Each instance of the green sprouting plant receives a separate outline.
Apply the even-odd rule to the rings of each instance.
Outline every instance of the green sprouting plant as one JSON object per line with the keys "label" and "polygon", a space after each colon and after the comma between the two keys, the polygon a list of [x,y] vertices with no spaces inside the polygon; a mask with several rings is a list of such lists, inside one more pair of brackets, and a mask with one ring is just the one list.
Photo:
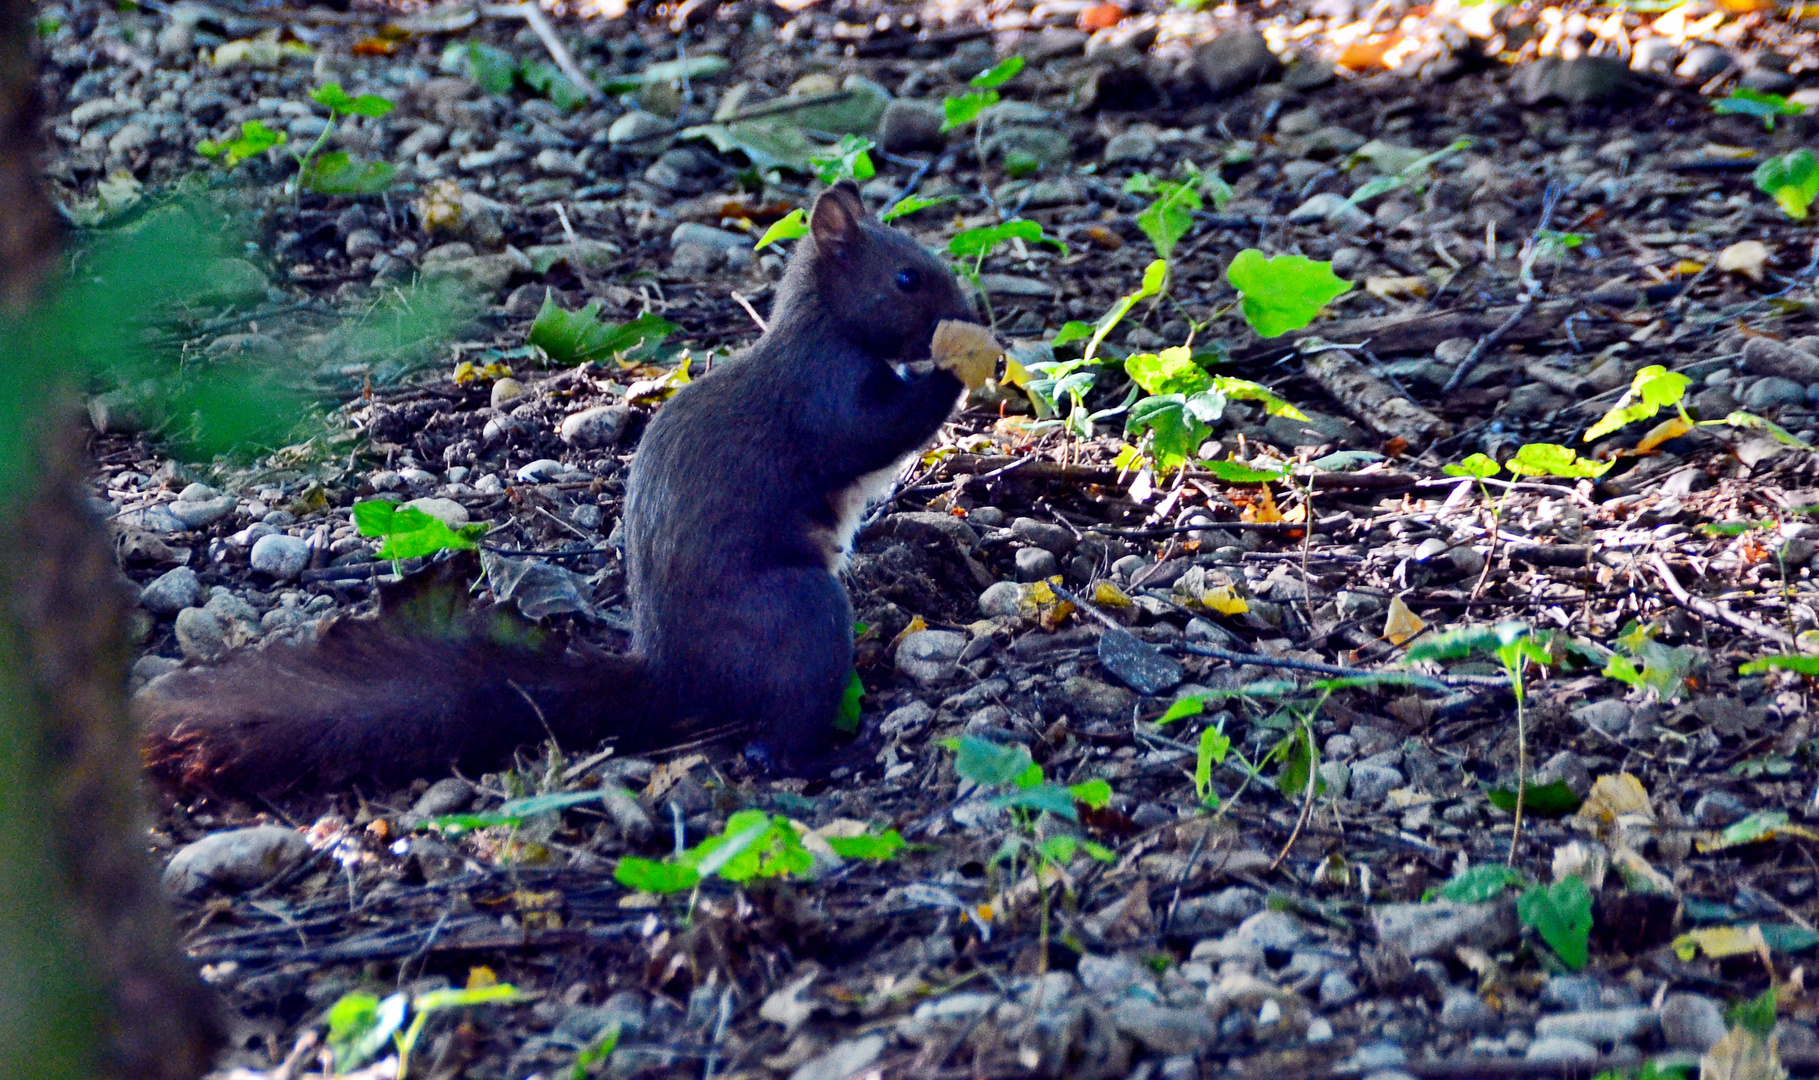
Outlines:
{"label": "green sprouting plant", "polygon": [[[383,117],[395,107],[388,99],[375,95],[349,96],[338,84],[329,81],[310,93],[311,100],[329,110],[329,121],[313,143],[302,154],[293,153],[299,170],[289,183],[292,191],[308,190],[322,194],[358,195],[379,193],[390,188],[396,169],[386,162],[362,162],[341,151],[325,153],[320,152],[345,116]],[[289,137],[255,120],[243,122],[238,138],[219,142],[207,140],[198,143],[195,150],[205,157],[219,158],[228,166],[287,143]]]}
{"label": "green sprouting plant", "polygon": [[1294,255],[1266,257],[1258,249],[1245,249],[1233,258],[1226,271],[1227,280],[1240,291],[1243,316],[1260,337],[1272,338],[1305,326],[1313,320],[1324,306],[1354,288],[1353,284],[1337,277],[1332,271],[1330,262],[1321,262]]}
{"label": "green sprouting plant", "polygon": [[1136,354],[1125,359],[1125,372],[1147,394],[1130,406],[1125,433],[1145,439],[1145,447],[1161,471],[1168,472],[1198,459],[1198,448],[1212,434],[1211,424],[1219,420],[1230,400],[1244,400],[1261,402],[1267,414],[1306,421],[1307,416],[1260,384],[1232,377],[1211,375],[1194,362],[1188,349],[1184,345],[1152,354]]}
{"label": "green sprouting plant", "polygon": [[1746,676],[1765,673],[1772,670],[1788,670],[1808,677],[1819,676],[1819,656],[1807,654],[1772,654],[1741,665],[1738,670],[1740,675]]}
{"label": "green sprouting plant", "polygon": [[204,157],[220,158],[225,165],[231,168],[246,159],[285,144],[288,140],[288,133],[274,130],[257,119],[242,122],[239,136],[233,139],[224,141],[203,140],[196,145],[195,150]]}
{"label": "green sprouting plant", "polygon": [[1576,875],[1570,875],[1551,886],[1536,884],[1525,891],[1517,898],[1517,912],[1521,922],[1535,930],[1568,968],[1574,971],[1583,970],[1589,960],[1589,936],[1592,923],[1592,903],[1590,893],[1584,881]]}
{"label": "green sprouting plant", "polygon": [[1355,205],[1394,190],[1407,186],[1418,192],[1424,188],[1428,170],[1434,165],[1469,148],[1472,144],[1471,139],[1459,139],[1440,150],[1406,159],[1406,155],[1413,152],[1379,143],[1371,144],[1381,148],[1379,152],[1354,154],[1347,165],[1348,171],[1360,161],[1368,160],[1385,173],[1365,182],[1347,200]]}
{"label": "green sprouting plant", "polygon": [[1016,76],[1023,69],[1025,62],[1021,56],[1010,56],[971,78],[968,84],[975,89],[961,95],[946,97],[943,102],[944,122],[941,130],[944,133],[977,121],[983,111],[1002,100],[996,89]]}
{"label": "green sprouting plant", "polygon": [[1805,220],[1815,198],[1819,198],[1819,160],[1808,149],[1800,149],[1785,155],[1766,160],[1754,171],[1753,178],[1758,189],[1771,196],[1786,215],[1793,220]]}
{"label": "green sprouting plant", "polygon": [[1024,746],[999,744],[973,735],[943,740],[941,744],[955,753],[955,773],[982,788],[1002,790],[991,803],[1008,811],[1017,827],[1006,835],[1005,841],[991,859],[991,865],[1009,862],[1013,879],[1017,878],[1020,855],[1027,853],[1034,859],[1040,903],[1039,932],[1039,956],[1046,958],[1049,933],[1049,895],[1044,870],[1063,869],[1079,852],[1101,862],[1115,862],[1115,852],[1090,840],[1063,833],[1036,839],[1036,826],[1044,813],[1074,823],[1080,819],[1076,804],[1099,810],[1109,804],[1113,790],[1103,778],[1066,786],[1050,783]]}
{"label": "green sprouting plant", "polygon": [[1096,355],[1105,338],[1136,304],[1161,292],[1166,279],[1167,264],[1159,259],[1149,263],[1138,291],[1119,298],[1094,325],[1071,320],[1061,328],[1050,347],[1059,348],[1080,340],[1087,341],[1082,357],[1076,359],[1039,362],[1029,365],[1029,371],[1036,377],[1025,380],[1022,386],[1042,420],[1058,417],[1063,398],[1070,404],[1067,415],[1062,422],[1067,430],[1080,437],[1091,437],[1093,423],[1119,413],[1129,406],[1139,391],[1135,387],[1120,405],[1095,412],[1087,410],[1086,397],[1095,384],[1098,368],[1104,363]]}
{"label": "green sprouting plant", "polygon": [[[756,878],[780,878],[800,875],[813,867],[813,855],[803,846],[796,825],[784,816],[772,816],[760,810],[745,810],[731,814],[723,831],[668,859],[659,861],[630,856],[620,859],[613,875],[621,884],[639,891],[668,894],[694,889],[705,879],[716,876],[738,885]],[[840,857],[881,861],[893,858],[905,844],[895,829],[855,837],[827,838],[828,845]]]}
{"label": "green sprouting plant", "polygon": [[487,527],[477,523],[453,530],[442,521],[421,510],[384,500],[372,500],[354,504],[352,511],[353,520],[362,536],[383,537],[385,541],[378,554],[379,558],[396,560],[426,556],[442,550],[475,550]]}
{"label": "green sprouting plant", "polygon": [[522,85],[532,92],[549,100],[565,112],[579,108],[589,101],[586,90],[577,86],[553,64],[541,61],[522,62],[508,52],[480,42],[452,42],[443,52],[442,65],[445,70],[466,74],[487,93],[497,96],[509,94],[517,85]]}
{"label": "green sprouting plant", "polygon": [[[511,1004],[527,1001],[531,996],[509,984],[495,984],[487,986],[430,991],[413,997],[400,991],[383,999],[361,992],[343,995],[328,1012],[328,1043],[333,1055],[337,1074],[349,1072],[373,1058],[390,1042],[398,1052],[399,1062],[396,1076],[401,1080],[406,1077],[411,1054],[430,1016],[446,1010],[484,1005]],[[407,1015],[412,1018],[409,1028],[400,1033]]]}
{"label": "green sprouting plant", "polygon": [[1712,102],[1712,110],[1719,114],[1752,116],[1761,120],[1766,131],[1773,131],[1777,117],[1801,115],[1805,110],[1804,106],[1777,94],[1760,92],[1746,87],[1737,87],[1726,97]]}
{"label": "green sprouting plant", "polygon": [[875,175],[875,168],[868,152],[876,146],[871,139],[849,134],[842,136],[838,143],[820,156],[812,156],[808,159],[823,184],[831,185],[841,180],[868,181]]}
{"label": "green sprouting plant", "polygon": [[1637,689],[1650,688],[1665,703],[1681,695],[1693,664],[1699,654],[1695,648],[1668,646],[1654,639],[1655,628],[1633,622],[1615,640],[1618,649],[1609,655],[1602,674]]}
{"label": "green sprouting plant", "polygon": [[1154,179],[1141,172],[1126,180],[1124,191],[1128,194],[1155,196],[1154,201],[1137,216],[1137,224],[1152,244],[1161,260],[1171,258],[1176,245],[1192,226],[1192,215],[1203,208],[1202,191],[1210,194],[1217,209],[1232,197],[1232,190],[1215,174],[1203,176],[1190,161],[1182,164],[1185,178],[1179,181]]}
{"label": "green sprouting plant", "polygon": [[[999,247],[1017,240],[1051,245],[1065,256],[1069,250],[1065,242],[1045,234],[1040,223],[1023,219],[1014,219],[996,225],[979,227],[962,231],[950,239],[947,250],[957,261],[955,269],[960,275],[978,287],[984,259]],[[989,322],[995,325],[995,314],[992,310],[989,297],[981,287],[979,294],[985,305]]]}
{"label": "green sprouting plant", "polygon": [[1503,467],[1515,476],[1551,476],[1567,479],[1595,478],[1602,475],[1610,469],[1613,463],[1581,458],[1574,449],[1556,444],[1530,443],[1519,447],[1516,453],[1503,463]]}
{"label": "green sprouting plant", "polygon": [[1695,421],[1685,409],[1684,398],[1692,382],[1688,377],[1652,364],[1637,372],[1631,385],[1613,408],[1583,434],[1582,441],[1591,442],[1636,421],[1653,418],[1662,408],[1672,407],[1678,415],[1656,427],[1638,443],[1638,450],[1651,450],[1662,442],[1698,427],[1722,426],[1762,432],[1781,444],[1809,451],[1815,449],[1770,420],[1742,410],[1736,410],[1721,418]]}
{"label": "green sprouting plant", "polygon": [[592,1042],[577,1053],[576,1058],[569,1071],[569,1080],[585,1080],[595,1073],[594,1066],[607,1064],[618,1045],[621,1034],[621,1025],[614,1023]]}
{"label": "green sprouting plant", "polygon": [[1475,653],[1487,653],[1495,657],[1504,668],[1516,701],[1518,765],[1513,832],[1507,862],[1513,863],[1520,837],[1523,811],[1527,793],[1527,773],[1525,695],[1525,672],[1528,664],[1551,665],[1554,659],[1545,644],[1553,635],[1538,636],[1523,622],[1505,622],[1489,626],[1470,626],[1443,632],[1417,642],[1409,647],[1404,657],[1409,662],[1436,661],[1464,658]]}
{"label": "green sprouting plant", "polygon": [[[484,828],[504,827],[516,830],[540,815],[552,814],[567,808],[601,800],[608,796],[609,788],[577,792],[552,791],[544,794],[518,797],[508,800],[492,811],[454,813],[431,819],[426,823],[444,834],[456,835]],[[531,787],[535,780],[512,773],[522,787]],[[559,782],[561,763],[558,756],[552,771]]]}

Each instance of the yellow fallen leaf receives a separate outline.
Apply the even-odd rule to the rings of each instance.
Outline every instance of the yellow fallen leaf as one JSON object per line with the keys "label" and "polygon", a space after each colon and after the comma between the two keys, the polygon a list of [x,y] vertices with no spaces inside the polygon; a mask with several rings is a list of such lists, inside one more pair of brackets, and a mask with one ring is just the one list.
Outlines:
{"label": "yellow fallen leaf", "polygon": [[1599,776],[1571,821],[1573,825],[1602,838],[1616,837],[1622,827],[1652,825],[1656,820],[1646,789],[1632,773]]}
{"label": "yellow fallen leaf", "polygon": [[1122,608],[1129,608],[1134,606],[1134,602],[1116,585],[1108,581],[1100,581],[1095,586],[1092,599],[1095,603],[1103,607]]}
{"label": "yellow fallen leaf", "polygon": [[1701,1056],[1699,1074],[1702,1080],[1783,1080],[1789,1073],[1779,1060],[1777,1039],[1772,1035],[1765,1038],[1740,1024],[1735,1027]]}
{"label": "yellow fallen leaf", "polygon": [[[1025,586],[1018,603],[1019,610],[1029,616],[1037,619],[1039,625],[1047,629],[1056,629],[1075,609],[1073,605],[1056,594],[1047,581],[1036,581]],[[1051,580],[1060,581],[1058,576]]]}
{"label": "yellow fallen leaf", "polygon": [[1250,505],[1246,506],[1241,513],[1241,520],[1246,522],[1263,523],[1282,523],[1285,519],[1278,509],[1268,485],[1260,486]]}
{"label": "yellow fallen leaf", "polygon": [[1400,645],[1416,636],[1424,630],[1427,624],[1418,616],[1410,610],[1400,596],[1393,597],[1389,603],[1383,637],[1395,645]]}
{"label": "yellow fallen leaf", "polygon": [[1429,295],[1431,282],[1423,275],[1380,275],[1367,277],[1365,284],[1366,291],[1381,299],[1387,300],[1420,298]]}
{"label": "yellow fallen leaf", "polygon": [[1744,240],[1729,245],[1721,252],[1716,265],[1720,271],[1741,274],[1759,283],[1763,280],[1765,266],[1772,253],[1766,244],[1756,240]]}
{"label": "yellow fallen leaf", "polygon": [[998,360],[1005,351],[987,328],[971,323],[954,320],[944,320],[937,325],[931,345],[931,356],[935,364],[952,372],[970,389],[976,389],[995,375]]}
{"label": "yellow fallen leaf", "polygon": [[1246,600],[1238,596],[1230,586],[1218,586],[1207,591],[1200,600],[1204,605],[1222,615],[1229,616],[1242,615],[1250,610]]}
{"label": "yellow fallen leaf", "polygon": [[1638,443],[1636,451],[1640,453],[1646,453],[1653,450],[1665,442],[1690,432],[1693,426],[1675,415],[1652,428]]}
{"label": "yellow fallen leaf", "polygon": [[498,980],[496,974],[489,966],[473,966],[469,971],[466,982],[466,989],[481,989],[498,985]]}
{"label": "yellow fallen leaf", "polygon": [[419,220],[425,230],[431,232],[452,230],[461,223],[463,214],[463,196],[460,187],[452,180],[443,179],[434,181],[424,188],[423,192],[414,205]]}
{"label": "yellow fallen leaf", "polygon": [[927,622],[919,615],[915,615],[902,631],[894,637],[890,644],[890,648],[894,648],[910,635],[927,629]]}
{"label": "yellow fallen leaf", "polygon": [[1684,961],[1691,961],[1700,953],[1711,959],[1720,959],[1737,955],[1756,954],[1768,959],[1768,946],[1757,924],[1746,926],[1719,926],[1705,927],[1687,932],[1675,938],[1672,944],[1677,955]]}
{"label": "yellow fallen leaf", "polygon": [[1690,276],[1696,274],[1705,269],[1705,264],[1691,259],[1680,259],[1671,266],[1670,272],[1681,276]]}

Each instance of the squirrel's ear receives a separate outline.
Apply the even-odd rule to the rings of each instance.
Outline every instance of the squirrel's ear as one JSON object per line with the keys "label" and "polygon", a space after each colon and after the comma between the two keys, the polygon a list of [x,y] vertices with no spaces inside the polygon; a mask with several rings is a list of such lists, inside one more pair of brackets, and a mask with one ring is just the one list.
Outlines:
{"label": "squirrel's ear", "polygon": [[818,197],[811,214],[811,229],[818,250],[832,254],[841,254],[859,240],[861,223],[865,212],[855,185],[844,181],[825,191]]}

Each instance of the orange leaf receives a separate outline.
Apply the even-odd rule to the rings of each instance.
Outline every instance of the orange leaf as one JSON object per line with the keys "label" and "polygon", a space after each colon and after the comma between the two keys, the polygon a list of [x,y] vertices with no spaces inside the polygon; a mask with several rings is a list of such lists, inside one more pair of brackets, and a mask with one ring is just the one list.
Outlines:
{"label": "orange leaf", "polygon": [[1113,3],[1101,3],[1088,8],[1080,12],[1077,21],[1078,28],[1090,32],[1115,27],[1125,16],[1125,10]]}
{"label": "orange leaf", "polygon": [[397,50],[397,41],[379,37],[370,37],[354,44],[351,49],[352,53],[359,56],[393,56]]}
{"label": "orange leaf", "polygon": [[1655,426],[1639,442],[1635,450],[1639,453],[1647,453],[1652,451],[1663,443],[1691,431],[1693,426],[1675,415]]}

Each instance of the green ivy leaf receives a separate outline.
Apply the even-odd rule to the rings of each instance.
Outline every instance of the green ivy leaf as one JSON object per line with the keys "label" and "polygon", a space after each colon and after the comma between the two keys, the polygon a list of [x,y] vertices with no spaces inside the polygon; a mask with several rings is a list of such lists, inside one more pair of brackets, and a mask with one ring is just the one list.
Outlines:
{"label": "green ivy leaf", "polygon": [[1282,255],[1267,259],[1258,249],[1244,249],[1227,265],[1226,278],[1242,295],[1242,312],[1254,331],[1264,338],[1272,338],[1308,325],[1325,305],[1353,288],[1353,284],[1333,275],[1330,262],[1319,262],[1295,255]]}
{"label": "green ivy leaf", "polygon": [[223,157],[223,163],[231,168],[241,161],[287,143],[288,133],[274,130],[257,120],[242,122],[239,137],[225,142],[201,141],[196,146],[197,152],[207,157]]}
{"label": "green ivy leaf", "polygon": [[476,550],[478,541],[464,531],[455,531],[440,520],[420,510],[383,500],[372,500],[356,504],[353,510],[353,519],[362,536],[385,537],[385,542],[377,555],[383,559],[405,559],[425,556],[443,550]]}
{"label": "green ivy leaf", "polygon": [[498,96],[508,94],[514,86],[518,73],[518,63],[512,55],[498,48],[479,42],[451,44],[444,55],[454,57],[455,66],[461,68],[488,94]]}
{"label": "green ivy leaf", "polygon": [[1789,154],[1764,161],[1752,175],[1758,189],[1772,196],[1788,218],[1803,220],[1807,217],[1809,207],[1819,194],[1819,161],[1810,150],[1800,149]]}
{"label": "green ivy leaf", "polygon": [[1569,876],[1551,887],[1536,885],[1521,894],[1517,902],[1518,915],[1523,924],[1533,928],[1571,970],[1581,971],[1589,961],[1588,943],[1592,920],[1591,896],[1583,880],[1576,876]]}
{"label": "green ivy leaf", "polygon": [[1171,471],[1195,459],[1200,445],[1212,434],[1212,429],[1189,412],[1183,394],[1149,396],[1133,403],[1126,417],[1126,433],[1134,434],[1146,431],[1151,432],[1151,449],[1159,466],[1165,471]]}
{"label": "green ivy leaf", "polygon": [[1217,805],[1217,796],[1210,782],[1213,766],[1223,764],[1229,752],[1230,740],[1219,727],[1208,727],[1202,731],[1198,742],[1194,780],[1197,795],[1203,805]]}
{"label": "green ivy leaf", "polygon": [[1092,809],[1102,809],[1108,805],[1113,794],[1110,784],[1102,779],[1095,779],[1069,786],[1067,790],[1074,799]]}
{"label": "green ivy leaf", "polygon": [[328,1042],[334,1056],[337,1073],[349,1072],[374,1057],[403,1025],[408,1005],[408,996],[402,993],[392,994],[382,1001],[373,995],[357,992],[344,995],[331,1008],[328,1015]]}
{"label": "green ivy leaf", "polygon": [[827,837],[826,841],[831,849],[842,858],[872,861],[887,861],[895,857],[907,844],[895,829],[878,834],[868,834],[852,837]]}
{"label": "green ivy leaf", "polygon": [[955,752],[955,770],[959,776],[981,786],[996,786],[1011,783],[1026,771],[1033,762],[1026,747],[1016,744],[1001,744],[977,736],[967,735],[943,743]]}
{"label": "green ivy leaf", "polygon": [[1768,132],[1774,130],[1776,117],[1786,115],[1800,115],[1805,111],[1803,105],[1790,101],[1781,95],[1761,92],[1745,87],[1737,87],[1725,98],[1712,102],[1713,111],[1720,114],[1753,116],[1760,119]]}
{"label": "green ivy leaf", "polygon": [[607,358],[641,349],[652,350],[679,327],[648,312],[624,326],[612,326],[602,323],[599,317],[601,302],[596,300],[577,312],[566,312],[547,296],[527,338],[557,363],[576,364]]}
{"label": "green ivy leaf", "polygon": [[[1564,781],[1556,780],[1546,785],[1526,787],[1523,793],[1523,805],[1525,813],[1543,817],[1563,817],[1576,811],[1581,804],[1581,800]],[[1487,800],[1494,806],[1507,812],[1514,812],[1516,805],[1516,793],[1513,789],[1499,788],[1487,791]]]}
{"label": "green ivy leaf", "polygon": [[365,94],[355,97],[349,96],[338,83],[330,82],[324,84],[311,93],[311,99],[335,113],[346,115],[356,115],[372,118],[382,118],[394,109],[393,103],[379,95]]}
{"label": "green ivy leaf", "polygon": [[1206,462],[1205,467],[1217,478],[1230,483],[1256,483],[1279,481],[1285,476],[1285,472],[1254,468],[1235,461],[1225,460]]}
{"label": "green ivy leaf", "polygon": [[1310,420],[1305,414],[1275,394],[1268,388],[1257,383],[1229,376],[1212,376],[1212,387],[1229,399],[1255,401],[1263,405],[1267,416],[1280,416],[1302,421]]}
{"label": "green ivy leaf", "polygon": [[700,874],[690,867],[631,856],[621,857],[615,868],[614,877],[621,884],[638,891],[660,894],[670,894],[694,888],[700,881]]}
{"label": "green ivy leaf", "polygon": [[565,112],[571,112],[585,105],[589,99],[587,94],[554,65],[540,61],[522,64],[517,75],[525,85]]}
{"label": "green ivy leaf", "polygon": [[821,182],[830,186],[845,178],[863,183],[875,176],[875,168],[868,152],[877,145],[871,140],[860,136],[849,134],[843,136],[829,154],[809,157],[809,162],[816,170]]}
{"label": "green ivy leaf", "polygon": [[1753,675],[1776,669],[1793,671],[1799,674],[1809,676],[1819,676],[1819,656],[1809,655],[1774,654],[1741,665],[1738,670],[1740,675]]}
{"label": "green ivy leaf", "polygon": [[995,798],[991,804],[1000,807],[1044,811],[1070,821],[1078,820],[1074,797],[1069,789],[1050,783],[1041,783],[1030,787],[1018,789]]}
{"label": "green ivy leaf", "polygon": [[845,732],[854,732],[858,730],[862,709],[862,700],[865,690],[863,683],[856,669],[851,672],[848,683],[843,693],[834,724],[835,729]]}
{"label": "green ivy leaf", "polygon": [[1447,475],[1484,479],[1494,476],[1502,470],[1501,466],[1493,459],[1482,453],[1474,453],[1456,464],[1450,464],[1443,467],[1442,471]]}
{"label": "green ivy leaf", "polygon": [[951,239],[948,246],[949,254],[957,258],[978,258],[988,254],[1000,245],[1013,239],[1050,244],[1065,255],[1068,249],[1065,243],[1053,237],[1045,236],[1041,224],[1024,219],[1017,219],[996,225],[976,228],[961,232]]}
{"label": "green ivy leaf", "polygon": [[1127,181],[1124,190],[1130,194],[1157,194],[1155,201],[1137,216],[1137,224],[1164,260],[1170,258],[1179,241],[1193,226],[1193,213],[1202,209],[1203,203],[1198,189],[1199,177],[1196,171],[1188,182],[1156,181],[1141,172]]}
{"label": "green ivy leaf", "polygon": [[1178,699],[1172,703],[1162,716],[1155,722],[1160,725],[1204,713],[1206,697],[1190,696]]}
{"label": "green ivy leaf", "polygon": [[916,196],[912,195],[902,199],[879,215],[879,221],[889,223],[907,215],[932,207],[953,201],[958,197],[953,195],[944,195],[932,197]]}
{"label": "green ivy leaf", "polygon": [[302,171],[299,182],[304,189],[320,194],[339,195],[353,195],[376,194],[389,190],[395,178],[396,167],[388,162],[378,161],[363,161],[353,158],[345,152],[336,151],[319,155],[309,160]]}
{"label": "green ivy leaf", "polygon": [[1511,867],[1500,864],[1482,864],[1472,867],[1448,881],[1437,893],[1441,898],[1458,903],[1479,903],[1495,899],[1509,887],[1522,885],[1525,879],[1520,872]]}
{"label": "green ivy leaf", "polygon": [[1190,349],[1184,347],[1174,347],[1157,354],[1135,354],[1127,358],[1124,365],[1126,373],[1148,394],[1193,394],[1204,390],[1212,385],[1212,378],[1191,359]]}
{"label": "green ivy leaf", "polygon": [[797,208],[771,225],[765,232],[755,246],[754,251],[760,250],[774,243],[797,239],[810,232],[805,209]]}
{"label": "green ivy leaf", "polygon": [[943,102],[944,122],[940,130],[945,133],[975,121],[982,112],[999,101],[1001,96],[996,91],[988,89],[945,98]]}
{"label": "green ivy leaf", "polygon": [[1691,382],[1690,378],[1677,372],[1670,372],[1662,365],[1650,365],[1637,372],[1628,391],[1602,418],[1584,433],[1581,441],[1592,442],[1632,422],[1653,417],[1663,408],[1679,406]]}
{"label": "green ivy leaf", "polygon": [[979,89],[990,90],[1001,86],[1021,72],[1025,65],[1025,59],[1019,56],[1010,56],[1000,61],[990,69],[978,73],[969,80],[969,85]]}
{"label": "green ivy leaf", "polygon": [[1515,455],[1503,464],[1515,476],[1529,476],[1550,475],[1565,478],[1589,478],[1601,476],[1613,466],[1614,462],[1600,462],[1582,458],[1571,448],[1557,444],[1533,443],[1521,446]]}

